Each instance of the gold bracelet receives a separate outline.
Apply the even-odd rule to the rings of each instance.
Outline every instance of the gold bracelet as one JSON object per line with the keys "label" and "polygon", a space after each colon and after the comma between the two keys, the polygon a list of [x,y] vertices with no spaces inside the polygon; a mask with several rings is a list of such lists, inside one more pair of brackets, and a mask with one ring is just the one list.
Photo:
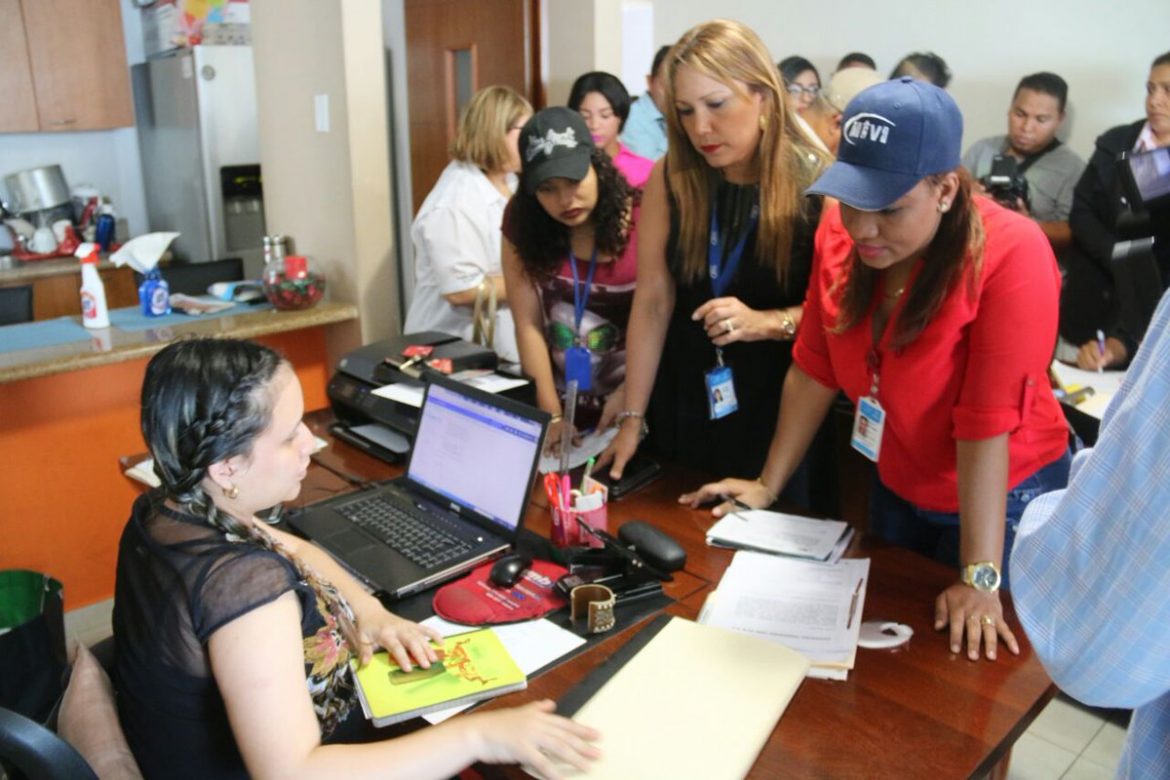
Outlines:
{"label": "gold bracelet", "polygon": [[563,415],[560,413],[556,413],[551,415],[550,420],[550,425],[554,424],[563,420]]}
{"label": "gold bracelet", "polygon": [[765,490],[768,501],[768,505],[774,504],[778,499],[778,495],[773,492],[763,480],[762,477],[757,477],[756,482]]}

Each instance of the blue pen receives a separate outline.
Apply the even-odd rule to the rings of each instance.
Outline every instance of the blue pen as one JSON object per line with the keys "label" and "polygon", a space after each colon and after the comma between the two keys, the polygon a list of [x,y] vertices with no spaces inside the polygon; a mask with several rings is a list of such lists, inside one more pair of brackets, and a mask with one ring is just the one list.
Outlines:
{"label": "blue pen", "polygon": [[[1105,335],[1102,329],[1098,329],[1096,332],[1096,336],[1099,355],[1103,358],[1105,354]],[[1099,364],[1097,369],[1099,373],[1103,372],[1103,365]]]}

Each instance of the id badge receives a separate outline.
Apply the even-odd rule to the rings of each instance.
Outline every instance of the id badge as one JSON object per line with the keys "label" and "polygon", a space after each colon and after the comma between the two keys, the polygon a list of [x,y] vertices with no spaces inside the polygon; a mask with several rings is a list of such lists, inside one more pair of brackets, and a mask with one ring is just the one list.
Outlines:
{"label": "id badge", "polygon": [[565,353],[565,372],[566,384],[576,379],[578,391],[583,392],[591,391],[592,387],[591,379],[592,375],[592,369],[589,349],[579,344],[568,348]]}
{"label": "id badge", "polygon": [[730,366],[722,365],[712,369],[705,374],[705,380],[709,409],[710,419],[714,420],[722,418],[737,411],[738,405],[732,372]]}
{"label": "id badge", "polygon": [[851,439],[851,444],[853,448],[874,462],[878,461],[884,427],[885,413],[877,399],[871,396],[866,396],[859,399],[857,405]]}

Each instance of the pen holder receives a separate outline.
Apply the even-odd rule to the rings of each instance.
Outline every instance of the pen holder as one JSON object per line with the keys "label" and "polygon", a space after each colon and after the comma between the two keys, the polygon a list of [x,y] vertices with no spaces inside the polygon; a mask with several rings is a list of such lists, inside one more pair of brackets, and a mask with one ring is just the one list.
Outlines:
{"label": "pen holder", "polygon": [[551,539],[554,546],[560,548],[575,546],[582,546],[599,548],[604,545],[601,541],[579,529],[578,521],[586,523],[592,528],[603,531],[608,531],[607,503],[605,493],[595,493],[581,497],[578,501],[587,500],[595,496],[601,495],[601,506],[589,509],[563,509],[555,505],[551,506],[552,514]]}

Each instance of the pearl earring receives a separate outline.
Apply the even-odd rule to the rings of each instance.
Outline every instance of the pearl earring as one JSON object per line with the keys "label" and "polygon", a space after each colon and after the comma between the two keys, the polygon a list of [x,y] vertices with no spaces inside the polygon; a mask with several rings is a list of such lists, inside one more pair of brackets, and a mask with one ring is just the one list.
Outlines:
{"label": "pearl earring", "polygon": [[945,213],[949,208],[949,203],[945,200],[940,202],[938,205],[938,209],[940,213]]}

